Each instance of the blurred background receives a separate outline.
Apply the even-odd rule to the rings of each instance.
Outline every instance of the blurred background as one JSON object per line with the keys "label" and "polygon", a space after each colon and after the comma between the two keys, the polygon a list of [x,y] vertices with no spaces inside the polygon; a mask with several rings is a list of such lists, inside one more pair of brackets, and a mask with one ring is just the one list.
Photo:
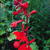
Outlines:
{"label": "blurred background", "polygon": [[[31,40],[32,38],[35,38],[36,40],[33,44],[30,45],[33,48],[33,50],[50,50],[50,0],[25,0],[23,2],[28,2],[29,3],[29,8],[27,9],[29,13],[30,11],[32,11],[32,10],[37,10],[38,12],[37,14],[33,14],[33,15],[31,15],[31,17],[30,17],[30,22],[28,23],[31,29],[31,30],[29,29],[29,33],[28,33],[29,34],[29,40]],[[14,15],[12,15],[12,12],[16,10],[14,4],[13,4],[13,0],[0,0],[0,50],[18,50],[12,46],[14,41],[17,41],[15,40],[15,36],[12,33],[13,31],[15,31],[15,30],[20,30],[21,27],[20,27],[20,25],[17,28],[12,28],[10,27],[11,22],[16,21],[16,20],[19,20],[20,18],[16,16],[22,16],[25,19],[25,16],[23,16],[22,14],[19,14],[20,15],[14,16]],[[32,36],[30,36],[30,33]],[[20,27],[20,28],[19,28]]]}

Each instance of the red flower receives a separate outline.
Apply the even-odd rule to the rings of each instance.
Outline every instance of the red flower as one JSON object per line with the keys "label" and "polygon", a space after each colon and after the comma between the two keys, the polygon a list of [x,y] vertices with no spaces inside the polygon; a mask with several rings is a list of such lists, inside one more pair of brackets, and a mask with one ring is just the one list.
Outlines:
{"label": "red flower", "polygon": [[15,11],[11,14],[16,15],[17,15],[22,12],[22,9],[21,9],[17,11]]}
{"label": "red flower", "polygon": [[22,36],[21,39],[22,41],[27,42],[28,42],[28,40],[27,36]]}
{"label": "red flower", "polygon": [[20,42],[19,41],[15,41],[13,45],[15,47],[13,48],[18,48],[20,46]]}
{"label": "red flower", "polygon": [[24,8],[28,8],[28,2],[24,2],[26,3],[20,3],[20,6]]}
{"label": "red flower", "polygon": [[17,49],[20,50],[27,50],[27,49],[26,45],[28,44],[23,44]]}
{"label": "red flower", "polygon": [[21,37],[19,36],[16,37],[17,40],[21,40]]}
{"label": "red flower", "polygon": [[17,49],[20,50],[32,50],[32,48],[27,44],[23,44]]}
{"label": "red flower", "polygon": [[30,14],[34,14],[38,12],[35,10],[34,10],[30,12]]}
{"label": "red flower", "polygon": [[18,15],[18,12],[15,11],[11,14],[15,15]]}
{"label": "red flower", "polygon": [[21,47],[21,45],[19,49],[18,47],[18,50],[27,50],[27,47]]}
{"label": "red flower", "polygon": [[25,20],[18,20],[17,23],[20,23],[24,21]]}
{"label": "red flower", "polygon": [[24,31],[24,24],[22,24],[22,31]]}
{"label": "red flower", "polygon": [[21,34],[21,32],[15,31],[12,33],[16,36],[20,36]]}
{"label": "red flower", "polygon": [[13,22],[9,25],[12,27],[16,27],[17,25],[16,21],[14,22]]}
{"label": "red flower", "polygon": [[25,36],[25,33],[24,32],[20,32],[16,31],[12,33],[16,36],[16,39],[20,40],[24,37],[22,36]]}
{"label": "red flower", "polygon": [[24,8],[23,7],[23,12],[26,17],[28,17],[28,13],[26,9]]}
{"label": "red flower", "polygon": [[24,0],[22,0],[14,0],[14,5],[18,5],[20,1],[21,2]]}
{"label": "red flower", "polygon": [[27,48],[28,46],[27,50],[32,50],[32,49],[28,44]]}
{"label": "red flower", "polygon": [[22,2],[24,0],[17,0],[18,2]]}
{"label": "red flower", "polygon": [[14,31],[13,34],[16,36],[25,36],[25,33],[23,32]]}
{"label": "red flower", "polygon": [[12,33],[16,36],[16,39],[20,40],[21,39],[20,34],[21,36],[20,32],[16,31]]}
{"label": "red flower", "polygon": [[12,33],[16,36],[16,39],[21,40],[27,42],[28,42],[28,40],[27,36],[24,35],[27,33],[21,32],[16,31]]}
{"label": "red flower", "polygon": [[25,29],[24,30],[24,31],[28,31],[29,27],[29,26]]}
{"label": "red flower", "polygon": [[35,42],[36,39],[31,39],[33,40],[29,41],[29,43]]}
{"label": "red flower", "polygon": [[16,27],[18,24],[19,23],[25,20],[20,20],[18,21],[13,22],[9,25],[12,27]]}
{"label": "red flower", "polygon": [[17,0],[14,0],[14,5],[18,5],[19,4]]}

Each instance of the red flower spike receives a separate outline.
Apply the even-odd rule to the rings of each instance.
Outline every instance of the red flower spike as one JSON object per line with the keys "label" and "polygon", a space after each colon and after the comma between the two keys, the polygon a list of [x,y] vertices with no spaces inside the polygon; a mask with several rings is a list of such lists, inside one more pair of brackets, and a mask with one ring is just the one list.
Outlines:
{"label": "red flower spike", "polygon": [[15,47],[13,48],[18,48],[20,46],[20,42],[19,41],[15,41],[13,45]]}
{"label": "red flower spike", "polygon": [[29,41],[29,43],[35,42],[36,39],[31,39],[33,40]]}
{"label": "red flower spike", "polygon": [[32,14],[38,13],[36,12],[38,11],[34,10],[30,12],[30,16]]}
{"label": "red flower spike", "polygon": [[[32,49],[29,45],[29,43],[31,43],[35,41],[35,39],[33,39],[30,41],[28,41],[28,35],[27,37],[25,31],[28,31],[29,27],[28,25],[26,29],[24,29],[24,24],[22,24],[22,32],[14,31],[13,33],[16,37],[17,40],[20,40],[18,41],[15,41],[13,45],[14,45],[15,48],[18,48],[18,50],[32,50]],[[15,4],[17,10],[18,7],[22,8],[17,11],[15,11],[11,14],[16,15],[17,15],[22,12],[23,12],[26,17],[26,21],[22,20],[24,19],[16,21],[10,24],[12,25],[9,26],[14,27],[15,27],[20,23],[24,21],[24,22],[28,23],[28,17],[31,17],[29,16],[38,12],[35,10],[31,11],[29,15],[26,9],[28,8],[28,2],[23,3],[22,1],[24,0],[14,0],[14,6]],[[25,42],[27,43],[23,44],[20,45],[21,42]]]}
{"label": "red flower spike", "polygon": [[17,15],[22,12],[22,9],[21,9],[17,11],[15,11],[11,14],[16,15]]}
{"label": "red flower spike", "polygon": [[20,3],[20,6],[24,8],[28,8],[28,2],[24,2],[26,3],[21,4],[23,3]]}

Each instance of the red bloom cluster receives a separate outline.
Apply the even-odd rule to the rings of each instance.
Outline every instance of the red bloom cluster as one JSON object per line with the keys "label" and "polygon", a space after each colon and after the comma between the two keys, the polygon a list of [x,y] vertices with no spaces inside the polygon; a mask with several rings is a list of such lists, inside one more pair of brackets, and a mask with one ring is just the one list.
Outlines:
{"label": "red bloom cluster", "polygon": [[22,44],[18,49],[19,50],[32,50],[32,49],[29,45],[25,43],[26,44]]}
{"label": "red bloom cluster", "polygon": [[[22,27],[21,32],[15,31],[13,33],[16,37],[17,40],[20,40],[18,41],[15,41],[13,45],[15,48],[18,48],[18,50],[32,50],[32,49],[29,44],[35,41],[35,39],[32,39],[30,42],[28,39],[27,32],[29,28],[28,24],[25,29],[25,25],[22,23]],[[15,11],[11,14],[16,15],[17,15],[22,12],[23,12],[26,17],[26,21],[22,19],[14,22],[12,22],[10,26],[12,27],[16,27],[18,24],[24,21],[26,23],[28,23],[28,19],[30,16],[31,15],[37,13],[37,12],[38,11],[34,10],[29,13],[27,12],[28,4],[29,6],[28,2],[23,3],[22,1],[24,0],[14,0],[14,4],[16,7],[17,9],[18,7],[22,8],[17,11]],[[23,42],[26,42],[24,44],[20,44]]]}
{"label": "red bloom cluster", "polygon": [[18,48],[18,50],[32,50],[32,48],[30,47],[31,46],[26,43],[21,45],[20,46],[20,41],[18,42],[19,41],[15,41],[13,45],[14,45],[15,48]]}
{"label": "red bloom cluster", "polygon": [[[32,50],[30,46],[29,47],[29,43],[31,43],[35,41],[35,39],[33,39],[30,41],[28,41],[28,38],[25,34],[27,33],[23,32],[14,31],[13,33],[16,37],[17,40],[19,40],[19,41],[15,41],[13,45],[14,45],[15,48],[18,48],[18,50]],[[21,42],[27,42],[24,44],[20,45]]]}
{"label": "red bloom cluster", "polygon": [[20,3],[20,6],[23,8],[28,8],[28,2],[24,2],[26,3]]}
{"label": "red bloom cluster", "polygon": [[17,15],[22,12],[22,9],[21,9],[17,11],[15,11],[11,14],[16,15]]}
{"label": "red bloom cluster", "polygon": [[27,33],[21,32],[16,31],[12,33],[16,36],[16,39],[24,41],[28,41],[27,36],[24,35]]}
{"label": "red bloom cluster", "polygon": [[[12,13],[13,15],[18,15],[19,13],[24,12],[24,14],[26,17],[30,17],[30,15],[37,13],[37,11],[35,10],[32,11],[28,14],[27,9],[26,8],[28,8],[28,6],[29,5],[28,2],[22,3],[23,0],[14,0],[14,5],[16,5],[17,7],[18,8],[20,5],[21,9]],[[17,5],[18,5],[18,6]]]}

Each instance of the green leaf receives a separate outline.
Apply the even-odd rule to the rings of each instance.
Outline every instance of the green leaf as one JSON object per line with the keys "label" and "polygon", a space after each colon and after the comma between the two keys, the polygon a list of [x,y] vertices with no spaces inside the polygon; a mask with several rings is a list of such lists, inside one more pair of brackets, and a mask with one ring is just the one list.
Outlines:
{"label": "green leaf", "polygon": [[47,34],[50,34],[50,31],[46,31]]}
{"label": "green leaf", "polygon": [[38,45],[37,47],[36,42],[34,42],[31,44],[30,45],[32,49],[33,50],[38,50]]}
{"label": "green leaf", "polygon": [[46,44],[48,48],[49,46],[50,48],[50,39],[48,39]]}
{"label": "green leaf", "polygon": [[2,35],[6,32],[4,30],[0,30],[0,35]]}
{"label": "green leaf", "polygon": [[14,34],[12,33],[10,33],[10,36],[8,38],[9,41],[14,40],[16,38]]}
{"label": "green leaf", "polygon": [[2,44],[4,42],[2,38],[0,38],[0,44]]}
{"label": "green leaf", "polygon": [[50,49],[46,46],[42,49],[44,50],[48,50]]}

